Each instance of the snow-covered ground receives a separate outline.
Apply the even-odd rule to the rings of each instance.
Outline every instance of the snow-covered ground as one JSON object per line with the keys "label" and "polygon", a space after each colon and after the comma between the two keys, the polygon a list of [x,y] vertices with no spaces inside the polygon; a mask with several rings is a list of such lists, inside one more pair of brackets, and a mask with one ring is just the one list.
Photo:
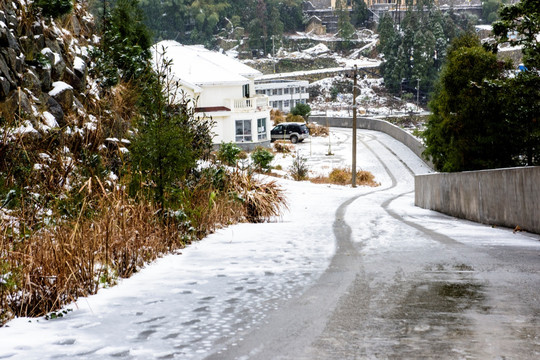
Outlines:
{"label": "snow-covered ground", "polygon": [[[175,254],[163,257],[115,287],[101,290],[97,295],[81,299],[67,308],[72,310],[61,318],[52,320],[19,318],[0,328],[0,359],[99,359],[113,357],[123,357],[131,359],[153,359],[166,358],[199,359],[239,345],[250,332],[263,326],[270,314],[290,299],[299,297],[325,272],[336,250],[332,224],[338,207],[346,201],[361,195],[379,194],[383,205],[377,203],[378,196],[352,203],[345,219],[351,226],[354,242],[367,242],[362,254],[374,254],[382,249],[398,246],[418,248],[419,244],[414,228],[406,227],[404,223],[384,220],[388,213],[453,237],[458,241],[491,245],[520,244],[525,248],[540,250],[538,237],[527,234],[514,234],[506,229],[496,229],[447,217],[436,216],[434,212],[415,208],[413,204],[413,174],[430,172],[429,168],[402,144],[384,134],[359,130],[358,167],[372,172],[381,185],[377,188],[320,185],[283,179],[277,179],[286,191],[289,209],[271,222],[260,224],[239,224],[219,231]],[[327,173],[334,167],[351,166],[351,129],[333,129],[330,138],[314,138],[296,146],[296,154],[306,157],[313,175]],[[375,228],[370,224],[359,220],[367,213],[377,216],[385,226]],[[275,160],[286,170],[292,161],[292,156],[279,157]],[[385,233],[401,238],[391,243]],[[375,241],[368,241],[376,232]]]}

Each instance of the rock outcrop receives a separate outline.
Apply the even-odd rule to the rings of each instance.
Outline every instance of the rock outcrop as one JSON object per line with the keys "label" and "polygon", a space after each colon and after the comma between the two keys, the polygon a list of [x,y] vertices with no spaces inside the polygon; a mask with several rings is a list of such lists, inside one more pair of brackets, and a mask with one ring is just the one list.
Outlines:
{"label": "rock outcrop", "polygon": [[0,117],[7,119],[17,119],[22,122],[28,120],[33,124],[38,132],[50,128],[39,124],[57,124],[61,127],[68,125],[68,115],[72,113],[85,117],[84,108],[80,105],[91,98],[91,82],[88,78],[89,56],[95,36],[93,35],[94,25],[93,17],[86,11],[86,0],[76,0],[72,12],[58,19],[52,19],[41,16],[39,8],[34,7],[29,0],[0,1]]}

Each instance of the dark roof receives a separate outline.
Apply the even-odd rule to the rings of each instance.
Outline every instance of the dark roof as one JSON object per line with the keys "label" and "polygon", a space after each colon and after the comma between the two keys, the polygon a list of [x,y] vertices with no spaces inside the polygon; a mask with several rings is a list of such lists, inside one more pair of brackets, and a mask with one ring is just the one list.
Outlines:
{"label": "dark roof", "polygon": [[210,112],[227,111],[231,111],[230,109],[224,106],[216,106],[214,107],[199,107],[195,108],[195,112],[203,112],[207,113]]}

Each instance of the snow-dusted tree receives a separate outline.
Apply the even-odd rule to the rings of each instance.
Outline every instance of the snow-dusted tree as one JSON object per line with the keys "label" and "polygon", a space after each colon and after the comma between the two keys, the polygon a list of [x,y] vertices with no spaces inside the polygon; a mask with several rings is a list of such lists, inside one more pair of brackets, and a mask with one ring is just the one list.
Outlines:
{"label": "snow-dusted tree", "polygon": [[41,9],[44,16],[49,16],[55,18],[59,17],[68,13],[71,12],[73,4],[72,0],[36,0],[33,5]]}
{"label": "snow-dusted tree", "polygon": [[364,26],[369,17],[369,12],[366,4],[364,0],[353,0],[352,2],[352,6],[351,21],[355,26]]}
{"label": "snow-dusted tree", "polygon": [[350,46],[350,42],[355,32],[355,29],[351,22],[346,0],[336,0],[335,12],[338,17],[338,32],[339,36],[343,41],[343,45],[346,49]]}
{"label": "snow-dusted tree", "polygon": [[[498,39],[498,43],[508,42],[513,45],[518,45],[522,47],[524,68],[516,76],[505,81],[504,87],[508,90],[504,92],[507,106],[506,115],[513,127],[521,130],[519,139],[524,157],[527,165],[540,165],[540,45],[538,38],[540,31],[540,8],[537,0],[522,0],[521,2],[502,8],[500,12],[500,21],[493,23],[493,30]],[[510,34],[514,34],[513,38],[509,38]]]}
{"label": "snow-dusted tree", "polygon": [[143,13],[137,5],[138,0],[118,0],[114,8],[105,17],[104,31],[101,44],[93,53],[96,65],[93,69],[104,87],[108,87],[116,85],[120,81],[130,81],[141,77],[148,67],[148,61],[150,57],[150,48],[152,41],[150,34],[146,26],[143,22]]}
{"label": "snow-dusted tree", "polygon": [[509,166],[513,164],[512,156],[514,152],[511,140],[516,130],[507,124],[504,115],[503,104],[500,100],[501,88],[497,86],[492,86],[493,82],[501,77],[504,68],[493,53],[485,50],[474,35],[467,35],[458,39],[452,44],[433,99],[430,103],[432,114],[429,119],[424,134],[426,146],[425,154],[431,158],[437,170],[450,172],[455,171],[474,170]]}
{"label": "snow-dusted tree", "polygon": [[165,58],[163,49],[158,49],[156,71],[147,74],[143,85],[145,90],[141,92],[139,103],[139,115],[135,121],[135,131],[130,145],[131,157],[131,180],[130,192],[132,196],[144,195],[157,202],[163,210],[171,208],[176,209],[180,201],[178,195],[188,175],[194,168],[198,159],[211,148],[210,130],[213,123],[210,119],[194,117],[194,109],[189,98],[178,97],[177,84],[168,80],[167,74],[171,61],[160,61]]}

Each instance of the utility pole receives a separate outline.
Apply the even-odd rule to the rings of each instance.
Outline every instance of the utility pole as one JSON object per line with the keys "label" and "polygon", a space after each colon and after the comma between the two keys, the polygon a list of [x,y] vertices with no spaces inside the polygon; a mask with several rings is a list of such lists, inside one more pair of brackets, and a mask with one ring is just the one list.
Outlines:
{"label": "utility pole", "polygon": [[355,188],[356,186],[356,157],[357,149],[356,151],[357,145],[357,114],[356,101],[357,79],[357,66],[355,64],[353,74],[353,121],[352,128],[353,126],[352,135],[353,139],[352,140],[352,187]]}
{"label": "utility pole", "polygon": [[419,113],[419,84],[420,80],[418,77],[417,82],[417,110]]}
{"label": "utility pole", "polygon": [[275,48],[274,39],[274,35],[272,35],[272,57],[273,67],[273,71],[274,75],[276,73],[276,69],[275,54]]}

